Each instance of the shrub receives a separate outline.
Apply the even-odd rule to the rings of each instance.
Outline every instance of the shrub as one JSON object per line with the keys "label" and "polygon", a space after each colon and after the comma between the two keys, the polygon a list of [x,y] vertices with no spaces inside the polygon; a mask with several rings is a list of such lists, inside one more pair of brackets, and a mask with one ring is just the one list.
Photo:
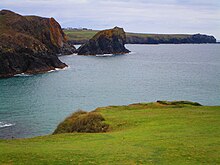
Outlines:
{"label": "shrub", "polygon": [[187,101],[158,101],[156,102],[164,105],[187,105],[198,106],[202,106],[200,103]]}
{"label": "shrub", "polygon": [[89,112],[81,111],[81,110],[74,113],[70,116],[66,118],[63,122],[60,123],[56,129],[53,134],[68,133],[76,132],[87,133],[96,133],[105,132],[108,130],[109,126],[108,124],[104,123],[105,120],[102,115],[96,112]]}

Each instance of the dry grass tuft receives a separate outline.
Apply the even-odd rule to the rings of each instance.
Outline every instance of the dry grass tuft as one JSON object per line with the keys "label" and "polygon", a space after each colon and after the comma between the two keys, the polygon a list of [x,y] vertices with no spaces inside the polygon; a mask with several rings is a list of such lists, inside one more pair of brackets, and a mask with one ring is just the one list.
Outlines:
{"label": "dry grass tuft", "polygon": [[68,133],[78,132],[81,133],[94,133],[107,132],[109,125],[103,122],[105,121],[105,120],[102,115],[96,112],[87,112],[80,110],[70,115],[72,116],[67,117],[64,121],[60,123],[56,129],[53,134]]}

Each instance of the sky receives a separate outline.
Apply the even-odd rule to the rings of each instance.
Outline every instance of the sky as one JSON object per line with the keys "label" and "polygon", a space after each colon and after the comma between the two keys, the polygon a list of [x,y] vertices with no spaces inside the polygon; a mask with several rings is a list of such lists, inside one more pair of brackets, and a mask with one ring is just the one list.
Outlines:
{"label": "sky", "polygon": [[174,34],[178,33],[185,34],[195,34],[197,33],[213,35],[220,41],[220,0],[0,0],[0,9],[8,9],[23,15],[36,15],[46,17],[53,17],[60,23],[62,27],[77,27],[75,28],[83,27],[95,29],[107,29],[116,26],[123,27],[128,32],[157,33],[165,34],[169,33]]}

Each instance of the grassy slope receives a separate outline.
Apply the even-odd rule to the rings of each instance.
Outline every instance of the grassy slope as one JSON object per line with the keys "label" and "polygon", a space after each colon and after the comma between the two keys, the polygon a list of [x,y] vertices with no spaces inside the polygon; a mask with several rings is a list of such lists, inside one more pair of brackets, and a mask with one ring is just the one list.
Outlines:
{"label": "grassy slope", "polygon": [[132,36],[145,37],[143,38],[148,37],[150,37],[160,39],[164,39],[168,38],[166,39],[171,38],[178,38],[182,39],[180,38],[185,38],[189,36],[190,36],[192,35],[184,34],[151,34],[137,33],[127,33],[126,32],[127,36]]}
{"label": "grassy slope", "polygon": [[94,36],[98,31],[94,30],[64,30],[65,33],[68,37],[68,39],[78,41],[88,40]]}
{"label": "grassy slope", "polygon": [[0,164],[60,164],[194,164],[220,164],[220,131],[219,127],[220,123],[220,107],[211,107],[173,106],[163,106],[156,104],[136,104],[138,105],[120,106],[113,106],[96,109],[105,117],[107,123],[111,125],[111,130],[109,133],[91,134],[63,134],[51,136],[38,137],[30,139],[10,140],[0,140]]}
{"label": "grassy slope", "polygon": [[[64,30],[64,31],[67,35],[70,40],[80,41],[84,40],[88,40],[94,36],[98,31],[96,30]],[[183,34],[151,34],[135,33],[126,33],[126,34],[128,37],[131,36],[146,37],[151,37],[159,39],[178,38],[185,38],[191,35]]]}

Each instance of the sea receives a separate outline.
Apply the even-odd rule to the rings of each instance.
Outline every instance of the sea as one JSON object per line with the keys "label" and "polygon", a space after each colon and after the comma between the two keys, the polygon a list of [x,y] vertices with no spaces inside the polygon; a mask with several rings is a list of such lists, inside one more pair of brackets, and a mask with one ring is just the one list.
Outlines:
{"label": "sea", "polygon": [[12,78],[0,79],[0,139],[27,138],[52,134],[58,124],[72,113],[78,110],[92,111],[98,107],[113,105],[124,105],[141,102],[154,102],[158,100],[188,100],[211,106],[220,105],[220,44],[167,44],[165,45],[125,45],[132,52],[125,55],[83,56],[71,55],[65,56],[61,56],[60,60],[66,63],[68,67],[62,70],[56,70],[44,74],[30,75],[20,74]]}

